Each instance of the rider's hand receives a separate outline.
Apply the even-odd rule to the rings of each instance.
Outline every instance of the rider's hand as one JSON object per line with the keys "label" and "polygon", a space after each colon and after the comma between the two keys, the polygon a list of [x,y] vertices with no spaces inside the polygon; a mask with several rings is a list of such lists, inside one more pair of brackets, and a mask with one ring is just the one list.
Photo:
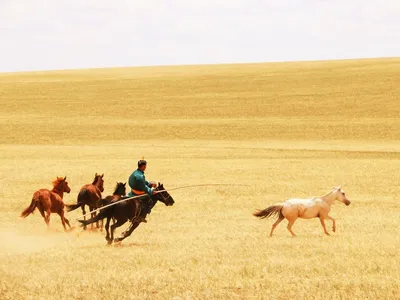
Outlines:
{"label": "rider's hand", "polygon": [[156,194],[156,190],[153,190],[152,193],[154,196]]}

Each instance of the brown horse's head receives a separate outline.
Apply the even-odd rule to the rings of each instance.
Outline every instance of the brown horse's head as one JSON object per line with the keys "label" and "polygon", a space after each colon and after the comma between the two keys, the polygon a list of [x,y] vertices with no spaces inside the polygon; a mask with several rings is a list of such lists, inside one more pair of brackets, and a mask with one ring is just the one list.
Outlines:
{"label": "brown horse's head", "polygon": [[126,194],[126,182],[124,183],[120,182],[117,182],[117,184],[115,188],[115,190],[113,194],[114,195],[125,196]]}
{"label": "brown horse's head", "polygon": [[154,189],[159,193],[157,193],[153,196],[155,200],[157,200],[162,202],[167,206],[172,206],[175,202],[171,195],[168,192],[164,187],[163,184],[158,183],[158,186]]}
{"label": "brown horse's head", "polygon": [[54,188],[58,190],[63,192],[70,193],[71,190],[69,186],[68,187],[68,182],[66,180],[66,175],[64,178],[60,177],[57,177],[57,178],[53,183]]}
{"label": "brown horse's head", "polygon": [[346,196],[346,195],[343,189],[342,189],[341,186],[335,188],[336,190],[335,189],[336,196],[336,200],[337,200],[343,203],[347,206],[350,205],[351,202],[350,201]]}
{"label": "brown horse's head", "polygon": [[92,184],[96,186],[101,192],[104,192],[104,181],[103,179],[104,173],[101,175],[100,175],[96,173],[95,176],[94,180]]}

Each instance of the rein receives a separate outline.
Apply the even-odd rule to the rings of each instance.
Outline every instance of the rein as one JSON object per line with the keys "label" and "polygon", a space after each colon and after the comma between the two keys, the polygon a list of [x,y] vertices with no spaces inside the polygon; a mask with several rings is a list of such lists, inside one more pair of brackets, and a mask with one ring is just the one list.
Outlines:
{"label": "rein", "polygon": [[[142,195],[140,195],[127,198],[118,200],[118,201],[109,204],[98,208],[88,213],[77,218],[76,220],[78,220],[81,218],[106,208],[118,204],[118,203],[128,201],[128,200],[140,198],[149,196],[146,194]],[[198,184],[196,185],[188,185],[169,189],[169,191],[193,187],[206,186],[231,186],[235,184]],[[159,191],[155,191],[154,195],[155,194],[166,192],[168,191],[166,190],[161,190]],[[248,186],[250,185],[240,184],[240,186]]]}

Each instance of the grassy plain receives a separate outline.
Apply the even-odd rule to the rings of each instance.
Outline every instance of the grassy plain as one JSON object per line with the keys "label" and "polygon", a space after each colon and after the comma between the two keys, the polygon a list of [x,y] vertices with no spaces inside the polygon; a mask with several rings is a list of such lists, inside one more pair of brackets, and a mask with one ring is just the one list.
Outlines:
{"label": "grassy plain", "polygon": [[[382,59],[287,63],[106,69],[0,74],[0,299],[10,299],[400,299],[400,265],[398,253],[400,246],[400,58]],[[70,232],[63,233],[59,217],[53,214],[49,230],[38,213],[21,220],[18,215],[30,203],[32,194],[38,188],[49,188],[56,176],[67,176],[72,192],[65,195],[65,203],[75,202],[80,186],[92,181],[95,172],[105,173],[105,195],[111,194],[117,181],[126,181],[142,154],[148,161],[147,179],[162,181],[167,188],[193,184],[216,183],[243,185],[239,186],[197,187],[170,192],[176,201],[172,208],[159,203],[145,223],[119,246],[107,246],[101,232],[83,232],[75,220],[80,214],[78,210],[67,215],[76,228]],[[274,220],[257,220],[250,214],[257,208],[263,208],[291,197],[307,197],[323,195],[341,183],[352,203],[348,208],[339,203],[333,206],[331,214],[337,218],[337,233],[326,237],[317,219],[297,221],[293,228],[299,237],[291,238],[283,221],[271,239],[267,236]]]}

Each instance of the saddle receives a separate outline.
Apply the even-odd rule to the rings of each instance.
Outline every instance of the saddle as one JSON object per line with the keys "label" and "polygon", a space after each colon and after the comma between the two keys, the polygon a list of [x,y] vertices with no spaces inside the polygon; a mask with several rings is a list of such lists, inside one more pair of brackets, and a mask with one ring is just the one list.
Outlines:
{"label": "saddle", "polygon": [[143,201],[140,200],[136,198],[137,199],[133,199],[134,203],[134,212],[133,216],[130,220],[132,223],[136,221],[143,222],[147,222],[146,220],[146,216],[148,212],[148,210],[152,208],[154,206],[153,202],[150,198],[147,200]]}

